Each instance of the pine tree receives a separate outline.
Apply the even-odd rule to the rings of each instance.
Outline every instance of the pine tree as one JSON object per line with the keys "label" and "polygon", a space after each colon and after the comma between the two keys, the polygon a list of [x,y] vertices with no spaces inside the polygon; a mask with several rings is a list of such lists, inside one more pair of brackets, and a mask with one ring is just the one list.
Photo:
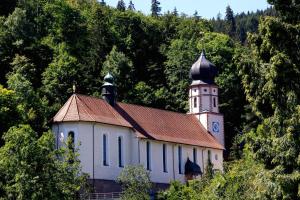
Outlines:
{"label": "pine tree", "polygon": [[119,0],[117,4],[117,9],[121,11],[125,11],[126,10],[126,6],[124,1],[123,0]]}
{"label": "pine tree", "polygon": [[196,9],[193,15],[194,19],[199,20],[200,18],[199,14],[198,16],[198,11]]}
{"label": "pine tree", "polygon": [[101,0],[100,4],[104,6],[106,5],[106,4],[105,0]]}
{"label": "pine tree", "polygon": [[129,2],[128,10],[133,10],[131,11],[135,10],[135,7],[132,1]]}
{"label": "pine tree", "polygon": [[151,14],[153,17],[157,17],[159,16],[161,11],[161,7],[159,6],[160,4],[161,3],[157,0],[152,0],[151,9]]}
{"label": "pine tree", "polygon": [[174,9],[172,13],[174,16],[178,16],[178,12],[176,7],[174,7]]}
{"label": "pine tree", "polygon": [[230,37],[234,38],[236,35],[236,24],[234,15],[233,10],[229,7],[231,6],[227,6],[226,9],[226,14],[225,19],[227,26],[227,33]]}

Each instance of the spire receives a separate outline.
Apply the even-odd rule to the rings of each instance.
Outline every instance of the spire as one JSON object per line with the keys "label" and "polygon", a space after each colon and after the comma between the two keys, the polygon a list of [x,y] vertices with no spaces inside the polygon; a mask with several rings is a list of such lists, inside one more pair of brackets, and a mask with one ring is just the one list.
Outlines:
{"label": "spire", "polygon": [[108,72],[106,76],[104,78],[104,83],[101,88],[101,91],[103,99],[112,106],[114,106],[116,101],[116,88],[114,84],[114,79],[112,75]]}
{"label": "spire", "polygon": [[202,50],[201,54],[197,61],[192,65],[190,72],[190,78],[192,78],[194,80],[200,80],[208,84],[214,84],[214,79],[217,74],[217,69],[215,65],[208,60],[206,59],[206,55],[204,50]]}

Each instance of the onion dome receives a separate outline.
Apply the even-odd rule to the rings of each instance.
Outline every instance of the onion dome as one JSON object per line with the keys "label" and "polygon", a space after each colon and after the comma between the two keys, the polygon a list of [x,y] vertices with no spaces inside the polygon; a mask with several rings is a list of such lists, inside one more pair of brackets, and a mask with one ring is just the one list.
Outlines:
{"label": "onion dome", "polygon": [[114,84],[114,80],[113,76],[109,73],[104,77],[104,83],[101,88],[101,91],[103,99],[112,106],[114,106],[116,101],[116,88]]}
{"label": "onion dome", "polygon": [[108,72],[104,78],[104,82],[107,82],[113,84],[114,83],[114,79],[112,75]]}
{"label": "onion dome", "polygon": [[190,78],[193,80],[199,80],[205,83],[210,84],[214,84],[214,79],[217,74],[217,69],[215,65],[208,60],[206,58],[205,52],[203,49],[202,52],[199,58],[192,66],[190,72]]}

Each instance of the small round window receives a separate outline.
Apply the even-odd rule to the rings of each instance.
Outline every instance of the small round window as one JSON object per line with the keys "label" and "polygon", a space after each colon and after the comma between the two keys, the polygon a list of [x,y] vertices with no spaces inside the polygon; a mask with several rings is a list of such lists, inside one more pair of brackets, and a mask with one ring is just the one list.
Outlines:
{"label": "small round window", "polygon": [[204,89],[204,92],[207,92],[207,89]]}

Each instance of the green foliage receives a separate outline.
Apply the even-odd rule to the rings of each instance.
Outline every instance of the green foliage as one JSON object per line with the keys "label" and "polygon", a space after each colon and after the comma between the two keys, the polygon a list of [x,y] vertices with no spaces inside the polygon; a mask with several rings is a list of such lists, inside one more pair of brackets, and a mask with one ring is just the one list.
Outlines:
{"label": "green foliage", "polygon": [[[86,182],[86,175],[81,174],[79,165],[79,161],[74,153],[66,148],[59,149],[55,149],[54,136],[52,132],[46,132],[39,138],[29,125],[18,125],[20,126],[10,128],[8,132],[2,137],[5,141],[5,145],[0,148],[0,192],[1,190],[0,198],[11,199],[71,199],[78,198],[78,193],[80,189],[85,189],[82,187]],[[71,156],[75,162],[67,162]]]}
{"label": "green foliage", "polygon": [[132,62],[127,58],[125,54],[118,52],[116,46],[114,46],[111,51],[106,57],[106,59],[104,63],[103,62],[103,67],[101,73],[101,77],[104,77],[108,72],[112,74],[115,80],[115,83],[117,87],[118,91],[118,97],[120,100],[129,99],[128,95],[128,91],[132,91],[133,85],[133,80],[135,79],[134,74],[134,70]]}
{"label": "green foliage", "polygon": [[282,18],[288,22],[293,23],[291,24],[299,23],[300,19],[300,2],[296,0],[268,0],[268,2],[273,5],[274,5],[275,9],[280,13]]}
{"label": "green foliage", "polygon": [[135,9],[135,7],[132,1],[131,0],[129,1],[128,10],[130,10],[134,11]]}
{"label": "green foliage", "polygon": [[152,0],[151,3],[151,15],[154,17],[158,17],[160,14],[161,9],[160,5],[159,7],[160,3],[158,0]]}
{"label": "green foliage", "polygon": [[[20,122],[19,111],[17,108],[17,97],[14,91],[2,87],[4,86],[0,85],[0,136],[2,139],[2,134],[7,131],[10,127]],[[2,146],[2,142],[0,139],[0,146]]]}
{"label": "green foliage", "polygon": [[121,11],[125,11],[126,10],[126,6],[124,1],[123,0],[119,0],[117,4],[116,8]]}
{"label": "green foliage", "polygon": [[[260,120],[260,124],[246,135],[245,140],[248,145],[248,149],[253,153],[253,159],[257,160],[264,166],[266,175],[261,177],[271,182],[265,185],[267,192],[260,190],[257,194],[264,198],[279,199],[298,199],[300,194],[299,189],[300,178],[299,173],[299,147],[300,143],[299,132],[299,78],[299,52],[298,50],[300,33],[299,24],[294,25],[295,21],[286,21],[290,15],[295,13],[287,13],[283,19],[279,18],[267,17],[261,20],[258,34],[250,34],[249,41],[252,50],[247,54],[242,54],[240,58],[240,72],[247,99],[250,102],[251,108]],[[285,6],[275,4],[275,8],[278,6]]]}
{"label": "green foliage", "polygon": [[134,200],[145,200],[150,199],[149,193],[152,186],[151,184],[149,172],[145,170],[143,166],[142,165],[139,165],[135,166],[125,166],[125,167],[120,174],[117,179],[117,182],[121,184],[123,191],[122,197],[120,198],[127,200],[127,199]]}
{"label": "green foliage", "polygon": [[197,192],[190,187],[186,185],[184,185],[178,181],[175,181],[171,182],[170,188],[166,191],[160,193],[158,199],[163,200],[176,200],[180,199],[185,200],[195,200],[199,199],[198,196]]}
{"label": "green foliage", "polygon": [[226,9],[226,13],[225,17],[226,25],[227,26],[226,29],[229,36],[233,38],[236,37],[236,24],[234,15],[233,10],[229,7],[231,6],[227,6]]}

